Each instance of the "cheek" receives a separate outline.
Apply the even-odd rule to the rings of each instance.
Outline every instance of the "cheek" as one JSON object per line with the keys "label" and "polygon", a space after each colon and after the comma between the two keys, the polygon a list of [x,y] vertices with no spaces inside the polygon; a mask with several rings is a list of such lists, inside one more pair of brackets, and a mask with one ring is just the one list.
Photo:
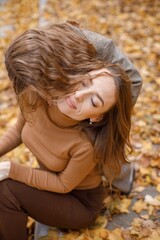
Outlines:
{"label": "cheek", "polygon": [[80,110],[81,112],[86,114],[92,112],[92,107],[89,101],[85,101],[85,103],[84,101],[82,105],[81,103]]}
{"label": "cheek", "polygon": [[64,113],[68,112],[67,105],[66,107],[66,102],[63,100],[59,102],[58,101],[57,106],[62,113]]}
{"label": "cheek", "polygon": [[84,116],[84,118],[87,118],[85,119],[95,116],[96,113],[92,107],[93,106],[86,106],[86,105],[82,108],[81,109],[78,113],[80,115]]}

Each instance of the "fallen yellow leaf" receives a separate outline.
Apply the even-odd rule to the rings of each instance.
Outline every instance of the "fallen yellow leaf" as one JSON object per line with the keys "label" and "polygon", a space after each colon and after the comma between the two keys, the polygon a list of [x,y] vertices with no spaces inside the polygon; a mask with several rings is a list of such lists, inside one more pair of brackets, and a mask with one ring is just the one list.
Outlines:
{"label": "fallen yellow leaf", "polygon": [[137,201],[132,208],[132,210],[138,213],[139,213],[143,210],[147,210],[148,208],[146,203],[141,199]]}
{"label": "fallen yellow leaf", "polygon": [[160,184],[158,184],[156,188],[157,191],[160,192]]}
{"label": "fallen yellow leaf", "polygon": [[145,203],[155,206],[160,206],[160,199],[159,201],[156,197],[154,198],[150,195],[146,195],[144,200],[145,202]]}
{"label": "fallen yellow leaf", "polygon": [[122,230],[119,228],[117,228],[115,229],[109,233],[108,240],[124,240],[124,238],[122,236]]}

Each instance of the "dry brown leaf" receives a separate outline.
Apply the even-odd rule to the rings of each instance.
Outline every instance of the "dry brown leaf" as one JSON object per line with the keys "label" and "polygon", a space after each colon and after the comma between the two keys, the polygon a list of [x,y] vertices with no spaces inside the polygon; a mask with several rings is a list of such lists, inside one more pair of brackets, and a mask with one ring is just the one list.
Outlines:
{"label": "dry brown leaf", "polygon": [[160,192],[160,184],[158,184],[156,188],[157,191]]}
{"label": "dry brown leaf", "polygon": [[122,236],[122,230],[119,228],[117,228],[115,229],[109,233],[109,235],[108,240],[124,240]]}
{"label": "dry brown leaf", "polygon": [[160,199],[159,201],[156,197],[154,198],[150,195],[146,195],[144,201],[146,201],[144,202],[153,206],[160,206]]}
{"label": "dry brown leaf", "polygon": [[132,210],[136,212],[137,213],[139,213],[143,210],[147,210],[148,209],[147,205],[144,201],[144,200],[141,199],[139,200],[133,205]]}

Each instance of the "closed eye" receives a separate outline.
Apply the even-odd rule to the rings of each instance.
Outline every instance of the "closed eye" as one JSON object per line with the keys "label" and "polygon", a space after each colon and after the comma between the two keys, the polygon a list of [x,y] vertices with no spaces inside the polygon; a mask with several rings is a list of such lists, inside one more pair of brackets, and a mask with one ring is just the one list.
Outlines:
{"label": "closed eye", "polygon": [[96,93],[96,94],[91,97],[91,102],[94,107],[102,107],[104,105],[104,101],[103,100],[100,96],[100,95]]}
{"label": "closed eye", "polygon": [[94,102],[92,98],[91,97],[91,102],[93,107],[97,107],[97,106]]}

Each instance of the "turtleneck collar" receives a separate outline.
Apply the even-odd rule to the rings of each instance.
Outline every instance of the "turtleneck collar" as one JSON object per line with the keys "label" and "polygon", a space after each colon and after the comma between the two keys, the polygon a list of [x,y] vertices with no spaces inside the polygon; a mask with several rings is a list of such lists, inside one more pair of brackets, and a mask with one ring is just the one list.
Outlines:
{"label": "turtleneck collar", "polygon": [[55,104],[51,106],[48,106],[47,113],[48,111],[48,116],[50,120],[50,121],[57,125],[59,127],[63,128],[68,127],[72,127],[79,124],[79,121],[77,120],[75,120],[63,114],[59,109],[57,105],[58,104]]}

